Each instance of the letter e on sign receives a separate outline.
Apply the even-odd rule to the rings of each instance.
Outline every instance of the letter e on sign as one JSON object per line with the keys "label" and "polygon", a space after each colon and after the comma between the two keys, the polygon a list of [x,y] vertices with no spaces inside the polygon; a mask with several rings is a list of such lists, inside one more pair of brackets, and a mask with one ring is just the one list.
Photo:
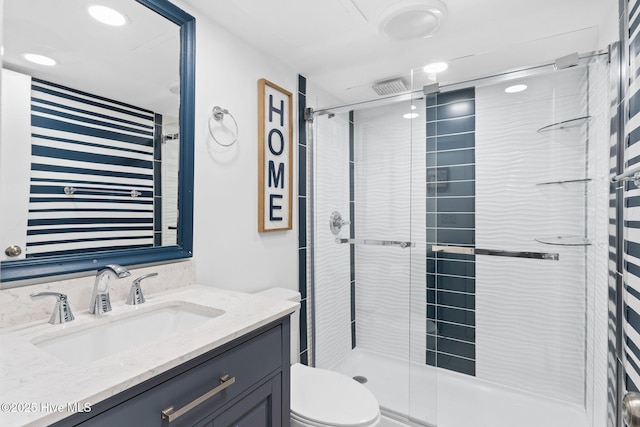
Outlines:
{"label": "letter e on sign", "polygon": [[258,170],[258,231],[263,232],[281,230],[290,230],[292,226],[292,179],[293,161],[292,94],[278,86],[264,79],[260,79],[258,83],[259,94],[258,99],[259,117],[258,132]]}

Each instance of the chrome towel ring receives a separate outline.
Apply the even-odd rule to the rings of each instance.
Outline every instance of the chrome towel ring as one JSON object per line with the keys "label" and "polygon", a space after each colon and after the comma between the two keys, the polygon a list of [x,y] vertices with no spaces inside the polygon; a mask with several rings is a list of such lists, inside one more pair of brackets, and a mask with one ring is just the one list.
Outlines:
{"label": "chrome towel ring", "polygon": [[[212,114],[209,118],[208,122],[208,126],[210,134],[216,142],[220,145],[224,147],[228,147],[232,145],[237,141],[238,137],[238,125],[236,120],[232,114],[226,109],[224,109],[218,106],[215,106],[212,111]],[[227,114],[233,121],[235,128],[235,133],[232,141],[226,144],[221,142],[216,137],[212,128],[211,123],[212,119],[218,122],[222,122]]]}

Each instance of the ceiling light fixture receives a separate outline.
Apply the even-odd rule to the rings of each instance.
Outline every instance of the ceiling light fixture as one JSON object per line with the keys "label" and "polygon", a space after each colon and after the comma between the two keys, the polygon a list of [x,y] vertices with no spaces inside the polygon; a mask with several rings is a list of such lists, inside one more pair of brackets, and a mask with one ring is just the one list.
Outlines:
{"label": "ceiling light fixture", "polygon": [[31,53],[24,53],[22,56],[28,61],[39,65],[48,66],[53,66],[57,64],[57,62],[53,59],[49,57],[43,55]]}
{"label": "ceiling light fixture", "polygon": [[105,6],[97,5],[93,5],[88,8],[88,12],[93,18],[102,23],[107,25],[114,26],[121,26],[125,25],[127,21],[124,15],[117,11],[111,8]]}
{"label": "ceiling light fixture", "polygon": [[403,118],[408,119],[413,119],[419,117],[419,114],[417,113],[408,113],[403,115]]}
{"label": "ceiling light fixture", "polygon": [[528,86],[523,84],[519,84],[517,85],[510,86],[506,88],[505,87],[505,92],[508,93],[516,93],[521,92],[527,89]]}
{"label": "ceiling light fixture", "polygon": [[442,72],[448,69],[448,64],[445,62],[435,62],[437,63],[433,63],[426,65],[423,69],[425,73],[433,74]]}
{"label": "ceiling light fixture", "polygon": [[439,0],[403,0],[394,4],[383,11],[378,20],[378,27],[380,32],[384,35],[393,40],[407,40],[431,37],[439,29],[447,14],[447,10],[446,5]]}
{"label": "ceiling light fixture", "polygon": [[411,110],[415,110],[417,107],[415,105],[411,105]]}

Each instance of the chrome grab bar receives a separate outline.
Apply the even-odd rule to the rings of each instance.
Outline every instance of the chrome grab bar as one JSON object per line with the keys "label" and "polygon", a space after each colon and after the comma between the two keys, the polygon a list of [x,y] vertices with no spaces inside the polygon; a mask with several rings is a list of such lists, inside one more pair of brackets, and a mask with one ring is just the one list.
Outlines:
{"label": "chrome grab bar", "polygon": [[88,192],[104,194],[115,195],[127,195],[133,198],[139,197],[142,193],[136,189],[130,190],[131,191],[123,190],[119,190],[115,189],[113,190],[109,190],[99,189],[91,187],[81,187],[65,186],[63,190],[65,194],[69,196],[82,192]]}
{"label": "chrome grab bar", "polygon": [[415,247],[415,243],[408,241],[377,240],[373,239],[360,239],[340,238],[336,238],[335,241],[336,243],[341,244],[347,243],[348,244],[358,244],[382,246],[397,246],[403,249],[409,247]]}
{"label": "chrome grab bar", "polygon": [[476,255],[501,256],[506,257],[528,258],[546,260],[559,260],[559,253],[528,252],[522,251],[510,251],[478,248],[472,247],[449,246],[433,245],[431,251],[436,252],[457,254]]}
{"label": "chrome grab bar", "polygon": [[170,423],[193,409],[201,404],[205,401],[224,390],[225,389],[235,383],[235,377],[230,377],[229,375],[220,376],[220,384],[213,389],[184,406],[178,410],[174,410],[173,406],[161,411],[162,419],[166,419]]}

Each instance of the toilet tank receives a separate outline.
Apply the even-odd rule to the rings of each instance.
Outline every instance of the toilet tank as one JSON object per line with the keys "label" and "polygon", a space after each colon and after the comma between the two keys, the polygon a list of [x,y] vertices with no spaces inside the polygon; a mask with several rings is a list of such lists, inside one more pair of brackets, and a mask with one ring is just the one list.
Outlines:
{"label": "toilet tank", "polygon": [[[291,364],[299,362],[299,355],[300,311],[297,310],[291,314],[290,321],[291,331],[290,335],[291,343],[291,355],[290,362]],[[297,291],[296,291],[290,289],[274,287],[255,293],[258,295],[279,300],[285,300],[299,303],[301,299],[301,294]]]}

